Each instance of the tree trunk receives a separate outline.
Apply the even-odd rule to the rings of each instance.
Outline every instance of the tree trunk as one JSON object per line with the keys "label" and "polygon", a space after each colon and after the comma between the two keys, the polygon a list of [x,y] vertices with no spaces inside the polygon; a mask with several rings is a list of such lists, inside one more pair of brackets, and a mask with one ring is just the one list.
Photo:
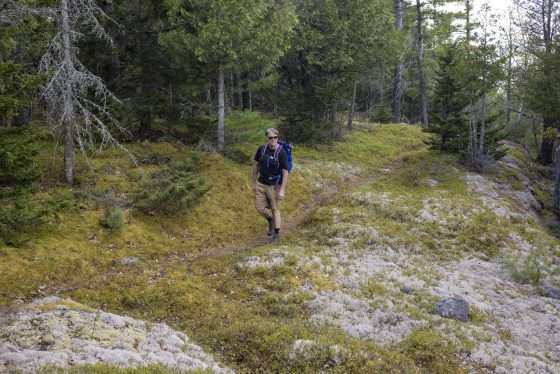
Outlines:
{"label": "tree trunk", "polygon": [[353,118],[355,110],[356,97],[357,91],[358,82],[357,79],[354,83],[353,87],[353,91],[351,104],[348,116],[347,128],[352,131]]}
{"label": "tree trunk", "polygon": [[230,83],[229,96],[229,100],[227,101],[228,105],[227,104],[226,112],[229,113],[235,110],[236,108],[235,97],[236,93],[235,84],[235,80],[234,73],[230,71]]}
{"label": "tree trunk", "polygon": [[253,111],[252,100],[252,91],[249,90],[248,93],[249,107],[249,111],[251,112]]}
{"label": "tree trunk", "polygon": [[[402,82],[403,64],[401,60],[402,59],[399,55],[399,60],[395,68],[393,83],[392,104],[392,116],[393,122],[397,123],[401,122],[401,108],[402,86]],[[404,6],[404,0],[394,0],[395,24],[395,29],[400,32],[403,28]]]}
{"label": "tree trunk", "polygon": [[244,95],[244,91],[242,82],[241,75],[239,72],[236,76],[237,76],[238,100],[238,106],[240,111],[242,111],[245,109],[244,105],[244,101],[243,97]]}
{"label": "tree trunk", "polygon": [[[403,66],[402,59],[399,55],[399,60],[395,68],[393,83],[392,106],[392,116],[393,122],[397,123],[401,122],[401,108],[402,86],[402,80]],[[400,32],[403,28],[404,4],[404,0],[394,0],[395,24],[395,29]]]}
{"label": "tree trunk", "polygon": [[423,26],[423,20],[421,4],[421,0],[416,0],[417,18],[417,55],[418,69],[419,89],[420,93],[421,115],[421,122],[424,128],[428,126],[428,118],[427,91],[425,79],[424,64],[424,59],[423,32],[422,28]]}
{"label": "tree trunk", "polygon": [[207,82],[206,97],[206,102],[208,109],[208,115],[211,116],[213,115],[213,111],[212,94],[212,88],[213,84],[212,79],[209,79],[208,84]]}
{"label": "tree trunk", "polygon": [[218,71],[218,119],[217,142],[217,146],[218,152],[223,153],[224,149],[225,137],[225,103],[224,74],[224,70],[222,65],[220,65]]}
{"label": "tree trunk", "polygon": [[[543,137],[540,150],[539,161],[544,165],[549,165],[553,162],[554,144],[555,139],[552,139],[550,135],[551,131],[554,127],[556,119],[545,113],[543,113]],[[545,47],[545,53],[548,58],[552,50],[553,30],[552,20],[553,16],[554,0],[542,0],[541,5],[541,11],[543,34],[543,40]],[[547,82],[553,80],[551,70],[549,66],[550,63],[545,60],[543,68],[544,77]]]}
{"label": "tree trunk", "polygon": [[555,209],[560,210],[560,145],[557,141],[555,145],[554,156],[554,184],[553,201],[553,205]]}
{"label": "tree trunk", "polygon": [[[73,129],[74,113],[74,108],[72,100],[72,86],[70,81],[68,81],[64,94],[64,111],[63,118],[64,140],[64,169],[65,179],[68,184],[72,185],[74,181],[74,133]],[[62,38],[64,54],[64,60],[67,67],[73,66],[71,42],[70,41],[70,29],[68,4],[68,0],[61,0],[61,7],[62,29],[63,29]]]}
{"label": "tree trunk", "polygon": [[482,107],[481,112],[481,124],[479,138],[478,151],[477,158],[481,159],[484,154],[485,150],[485,143],[486,121],[486,94],[484,94],[481,99],[481,103]]}
{"label": "tree trunk", "polygon": [[471,27],[472,29],[471,20],[472,4],[472,0],[465,0],[465,14],[466,20],[465,24],[466,38],[466,43],[468,49],[470,47],[471,35]]}
{"label": "tree trunk", "polygon": [[508,57],[506,79],[506,128],[511,131],[512,95],[513,66],[512,62],[513,60],[514,47],[513,42],[513,23],[512,18],[513,16],[510,10],[509,17],[509,25],[507,37],[508,41]]}
{"label": "tree trunk", "polygon": [[[393,122],[397,123],[401,122],[401,108],[402,86],[402,80],[403,66],[402,59],[399,55],[399,60],[395,68],[393,83],[392,106],[392,116]],[[395,24],[395,29],[400,32],[403,28],[404,6],[404,0],[394,0]]]}
{"label": "tree trunk", "polygon": [[538,161],[539,161],[544,165],[548,165],[552,164],[552,158],[554,150],[554,138],[551,134],[554,127],[554,118],[546,117],[543,120],[543,135],[539,157]]}

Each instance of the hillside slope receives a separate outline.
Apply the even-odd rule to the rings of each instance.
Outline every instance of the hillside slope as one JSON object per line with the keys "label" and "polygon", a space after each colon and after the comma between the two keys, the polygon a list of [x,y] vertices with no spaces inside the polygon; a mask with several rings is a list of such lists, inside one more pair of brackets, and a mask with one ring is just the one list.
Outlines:
{"label": "hillside slope", "polygon": [[[203,153],[201,168],[212,189],[191,212],[171,217],[141,215],[129,211],[129,221],[120,232],[109,232],[99,226],[101,208],[85,199],[61,215],[58,227],[38,234],[21,248],[3,248],[0,260],[0,302],[6,307],[4,327],[0,328],[0,346],[25,341],[16,337],[17,316],[11,310],[37,297],[56,294],[96,309],[153,322],[162,322],[183,332],[231,369],[240,371],[303,372],[514,372],[553,372],[560,369],[560,302],[558,298],[560,242],[541,226],[534,204],[527,204],[534,180],[526,176],[520,162],[517,171],[502,164],[494,175],[483,176],[466,172],[453,157],[429,151],[424,144],[425,134],[411,126],[362,124],[342,142],[316,148],[295,147],[295,167],[284,211],[288,223],[298,220],[278,245],[263,244],[265,224],[255,215],[248,181],[250,156],[258,142],[258,136],[245,136],[248,141],[230,146],[245,163]],[[128,170],[128,164],[111,152],[93,161],[99,174],[92,191],[101,192],[109,186],[115,196],[127,195],[138,169]],[[190,150],[175,144],[137,145],[147,153],[182,158]],[[260,118],[242,118],[237,128],[253,135],[270,125]],[[47,332],[37,329],[37,339],[15,350],[36,349]],[[117,372],[117,368],[96,366],[80,369],[95,372]],[[455,299],[455,319],[440,316]],[[513,163],[523,157],[511,151]],[[102,343],[110,350],[114,340]]]}

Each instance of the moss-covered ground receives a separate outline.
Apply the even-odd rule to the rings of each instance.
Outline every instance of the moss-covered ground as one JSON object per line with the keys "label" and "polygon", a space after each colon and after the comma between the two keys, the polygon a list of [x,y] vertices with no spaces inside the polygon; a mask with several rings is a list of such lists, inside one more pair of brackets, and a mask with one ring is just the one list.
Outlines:
{"label": "moss-covered ground", "polygon": [[[338,280],[322,268],[301,265],[301,257],[318,256],[326,266],[331,259],[323,250],[334,245],[332,239],[347,238],[344,250],[358,253],[367,245],[381,244],[422,257],[425,263],[440,263],[472,255],[495,259],[512,231],[530,235],[525,222],[507,222],[482,207],[461,176],[465,173],[454,158],[429,151],[424,144],[425,135],[416,126],[360,124],[341,141],[317,147],[294,146],[295,169],[291,176],[283,212],[286,221],[301,212],[303,206],[328,185],[344,191],[306,217],[305,224],[289,231],[280,244],[288,256],[280,266],[248,268],[238,265],[251,256],[265,256],[279,247],[275,245],[253,245],[255,238],[264,238],[265,223],[254,211],[250,179],[253,153],[264,140],[263,131],[274,124],[274,120],[255,113],[232,114],[228,127],[231,141],[224,156],[199,151],[201,172],[211,189],[193,209],[175,216],[147,215],[125,208],[126,223],[119,231],[107,230],[100,225],[105,201],[120,203],[138,188],[139,178],[161,166],[141,164],[135,168],[123,152],[108,150],[86,161],[80,160],[78,170],[79,184],[71,191],[57,184],[53,172],[59,165],[52,161],[52,150],[45,151],[43,158],[46,170],[43,193],[70,193],[71,207],[61,211],[53,222],[46,224],[19,247],[0,247],[0,306],[13,306],[18,301],[54,294],[70,298],[86,305],[155,322],[164,322],[184,332],[227,365],[241,372],[432,373],[467,372],[460,358],[472,344],[470,336],[458,340],[460,327],[427,324],[396,344],[382,346],[350,335],[338,326],[310,324],[307,303],[312,296],[303,286],[310,282],[315,290],[332,291],[339,287]],[[402,313],[420,320],[431,314],[432,295],[419,293],[407,296],[386,285],[387,281],[372,277],[358,293],[373,300],[394,298]],[[171,142],[126,145],[139,159],[156,156],[179,160],[189,157],[195,149]],[[294,357],[292,346],[297,339],[314,341],[312,360]],[[419,273],[410,265],[409,276],[436,284],[438,271]],[[140,373],[105,367],[89,367],[84,373]],[[377,230],[377,237],[350,230],[352,224]],[[484,313],[474,309],[470,324],[484,321]],[[333,347],[344,347],[343,359],[333,361]],[[437,205],[441,199],[453,201],[455,209]],[[557,241],[549,236],[543,239],[549,251]],[[445,327],[457,331],[450,340],[444,336]],[[120,260],[132,256],[138,261],[127,265]]]}

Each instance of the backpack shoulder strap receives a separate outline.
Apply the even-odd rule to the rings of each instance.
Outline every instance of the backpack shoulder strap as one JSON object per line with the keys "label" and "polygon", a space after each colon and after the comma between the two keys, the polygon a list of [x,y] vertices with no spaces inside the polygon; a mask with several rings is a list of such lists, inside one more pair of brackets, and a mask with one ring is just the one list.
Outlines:
{"label": "backpack shoulder strap", "polygon": [[282,151],[283,146],[279,144],[278,145],[275,150],[274,157],[275,160],[277,160],[281,151]]}
{"label": "backpack shoulder strap", "polygon": [[267,144],[265,144],[261,146],[261,158],[265,156]]}

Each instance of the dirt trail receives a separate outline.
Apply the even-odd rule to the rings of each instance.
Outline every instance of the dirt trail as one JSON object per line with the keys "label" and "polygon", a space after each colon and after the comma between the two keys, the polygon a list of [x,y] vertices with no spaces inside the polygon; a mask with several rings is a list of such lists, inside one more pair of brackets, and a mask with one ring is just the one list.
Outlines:
{"label": "dirt trail", "polygon": [[[327,205],[333,202],[338,195],[347,193],[353,190],[370,183],[395,169],[403,162],[403,158],[399,158],[377,168],[368,171],[362,175],[347,177],[338,182],[327,185],[324,190],[316,194],[307,202],[293,215],[286,218],[282,231],[283,236],[289,235],[303,224],[319,208]],[[204,253],[196,256],[184,256],[179,259],[185,263],[189,267],[198,261],[204,259],[220,257],[236,254],[249,251],[259,246],[265,245],[270,243],[270,239],[263,235],[246,242],[212,248]]]}
{"label": "dirt trail", "polygon": [[[336,197],[372,182],[378,178],[391,172],[404,162],[405,156],[400,157],[376,168],[365,170],[362,174],[344,178],[340,181],[327,184],[323,191],[317,193],[307,202],[293,215],[285,218],[285,224],[281,230],[284,237],[300,227],[317,209],[334,201]],[[248,252],[256,248],[270,243],[270,238],[263,234],[248,241],[211,248],[199,255],[177,254],[158,259],[152,266],[152,272],[155,276],[152,281],[165,276],[166,270],[177,264],[181,264],[190,271],[198,261]],[[88,288],[90,284],[89,280],[85,280],[84,283],[70,285],[66,287],[48,287],[41,293],[47,295],[60,295],[80,289]],[[123,268],[115,268],[102,275],[106,280],[123,272]],[[133,266],[130,270],[135,271]]]}

